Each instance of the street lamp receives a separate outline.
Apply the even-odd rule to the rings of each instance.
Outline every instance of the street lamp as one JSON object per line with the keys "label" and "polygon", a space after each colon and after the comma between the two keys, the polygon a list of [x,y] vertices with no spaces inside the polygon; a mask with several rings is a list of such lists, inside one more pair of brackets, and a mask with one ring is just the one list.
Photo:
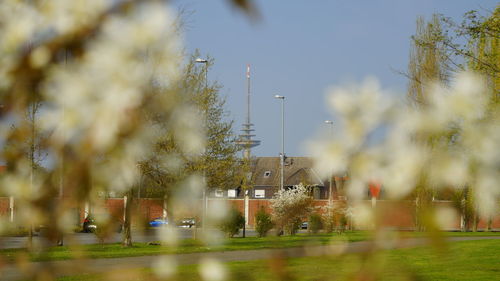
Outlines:
{"label": "street lamp", "polygon": [[206,59],[198,58],[194,61],[196,62],[194,63],[205,64],[205,89],[209,88],[208,87],[208,60]]}
{"label": "street lamp", "polygon": [[[206,221],[206,216],[208,205],[207,187],[206,186],[204,187],[202,196],[203,198],[203,206],[202,221],[202,225],[203,229],[205,229]],[[197,58],[194,63],[205,64],[205,91],[207,91],[208,87],[208,61],[207,59]],[[205,115],[205,125],[208,126],[207,118],[208,112],[208,108],[206,108]],[[205,182],[205,184],[207,183],[206,178],[206,173],[204,169],[203,174],[203,178]],[[195,236],[196,234],[196,229],[194,232]]]}
{"label": "street lamp", "polygon": [[281,126],[282,130],[281,137],[281,144],[280,163],[281,172],[280,181],[280,190],[284,189],[284,160],[285,156],[284,149],[284,131],[285,133],[284,124],[284,104],[285,98],[286,97],[278,95],[273,96],[277,99],[281,99],[281,113],[282,117]]}
{"label": "street lamp", "polygon": [[[333,199],[333,180],[334,178],[333,173],[332,173],[329,180],[329,201],[331,202]],[[331,138],[333,139],[334,130],[333,127],[333,121],[329,120],[325,120],[324,123],[328,125],[330,125],[331,131]]]}
{"label": "street lamp", "polygon": [[333,138],[333,121],[329,120],[325,120],[324,123],[330,125],[331,125],[331,134]]}

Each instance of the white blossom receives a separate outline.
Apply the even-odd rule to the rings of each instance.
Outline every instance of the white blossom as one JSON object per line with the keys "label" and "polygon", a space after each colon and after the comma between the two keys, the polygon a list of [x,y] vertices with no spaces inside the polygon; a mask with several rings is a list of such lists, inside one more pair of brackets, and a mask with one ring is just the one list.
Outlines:
{"label": "white blossom", "polygon": [[291,234],[295,233],[296,228],[300,222],[304,219],[312,209],[311,208],[312,199],[306,186],[302,184],[302,183],[289,189],[281,189],[276,193],[271,201],[272,215],[274,220],[278,227]]}
{"label": "white blossom", "polygon": [[158,277],[162,279],[169,279],[173,278],[177,271],[178,262],[177,261],[174,257],[165,255],[154,260],[152,267],[154,274]]}
{"label": "white blossom", "polygon": [[[309,143],[310,152],[316,157],[316,167],[322,176],[348,173],[347,193],[351,200],[361,199],[367,191],[368,183],[374,180],[382,183],[384,193],[390,198],[398,199],[405,198],[420,184],[426,184],[429,188],[436,189],[451,187],[458,188],[472,188],[475,194],[476,205],[481,216],[489,216],[498,206],[499,190],[496,185],[500,180],[498,171],[500,152],[498,145],[500,141],[500,131],[495,110],[491,112],[487,106],[488,94],[483,81],[475,75],[467,73],[457,75],[450,86],[434,85],[429,91],[430,100],[428,106],[417,108],[402,104],[380,88],[377,82],[368,80],[357,86],[336,87],[329,91],[327,99],[341,126],[336,130],[337,136],[335,140],[316,140]],[[378,129],[380,134],[374,142],[371,137]]]}
{"label": "white blossom", "polygon": [[228,276],[228,274],[227,270],[223,264],[217,260],[212,258],[205,258],[200,261],[199,270],[202,280],[207,281],[220,281],[227,280]]}

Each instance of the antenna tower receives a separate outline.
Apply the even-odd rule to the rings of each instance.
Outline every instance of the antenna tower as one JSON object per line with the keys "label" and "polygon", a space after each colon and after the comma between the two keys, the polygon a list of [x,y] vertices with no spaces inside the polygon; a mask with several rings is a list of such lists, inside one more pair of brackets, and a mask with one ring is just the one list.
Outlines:
{"label": "antenna tower", "polygon": [[255,125],[251,123],[250,118],[250,93],[251,95],[250,86],[250,65],[247,65],[246,77],[247,79],[247,102],[246,106],[247,112],[246,119],[244,124],[242,124],[243,129],[240,131],[244,132],[239,136],[239,138],[236,143],[243,148],[243,158],[250,159],[251,152],[251,148],[258,146],[261,142],[258,140],[254,140],[252,139],[255,135],[251,133],[256,130],[251,127]]}

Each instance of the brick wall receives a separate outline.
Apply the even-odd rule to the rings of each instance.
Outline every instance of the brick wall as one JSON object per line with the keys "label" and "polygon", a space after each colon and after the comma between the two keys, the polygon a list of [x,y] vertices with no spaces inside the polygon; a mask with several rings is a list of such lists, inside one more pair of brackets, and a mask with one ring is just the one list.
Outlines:
{"label": "brick wall", "polygon": [[[413,229],[414,225],[414,206],[412,201],[400,201],[378,200],[376,207],[377,213],[376,217],[380,225],[388,227],[403,229]],[[138,207],[134,210],[134,214],[142,217],[144,221],[148,221],[163,215],[163,199],[140,199]],[[121,221],[123,217],[123,198],[112,198],[103,201],[103,207],[117,220]],[[266,199],[249,199],[249,225],[253,226],[255,222],[255,215],[260,208],[264,208],[269,213],[271,214],[270,201]],[[244,215],[244,199],[209,199],[208,202],[209,209],[215,201],[225,201],[236,208]],[[0,216],[8,216],[9,212],[9,197],[0,197]],[[493,229],[500,230],[500,212],[491,221],[491,225]],[[452,207],[452,203],[448,201],[439,201],[434,202],[435,208],[448,207]],[[458,215],[447,229],[452,229],[456,230],[460,228],[460,219]],[[481,230],[487,227],[488,221],[481,218],[477,228]],[[315,200],[313,204],[317,207],[325,206],[329,200]],[[79,207],[81,222],[84,218],[84,205]],[[195,217],[196,214],[194,210],[193,213],[183,213],[182,216],[187,217]],[[362,202],[367,206],[371,206],[371,201],[367,200]],[[201,200],[199,205],[202,206]]]}
{"label": "brick wall", "polygon": [[259,199],[250,199],[249,202],[249,220],[248,224],[252,227],[255,223],[255,217],[256,213],[261,209],[259,208],[263,208],[267,211],[265,212],[271,213],[270,201],[269,200]]}
{"label": "brick wall", "polygon": [[0,200],[0,216],[9,216],[9,198],[7,197],[1,197]]}
{"label": "brick wall", "polygon": [[[138,202],[134,202],[134,209],[132,210],[132,214],[138,216],[147,221],[151,220],[155,218],[162,217],[163,213],[163,199],[158,199],[140,198],[142,199],[135,199],[140,201]],[[110,198],[103,201],[103,208],[109,211],[111,215],[115,220],[119,221],[123,221],[124,203],[124,198]],[[80,208],[80,214],[81,222],[83,222],[84,216],[84,207],[83,204]],[[91,211],[93,208],[92,203],[90,207]]]}
{"label": "brick wall", "polygon": [[139,199],[139,211],[141,216],[149,220],[163,216],[163,200],[161,199]]}

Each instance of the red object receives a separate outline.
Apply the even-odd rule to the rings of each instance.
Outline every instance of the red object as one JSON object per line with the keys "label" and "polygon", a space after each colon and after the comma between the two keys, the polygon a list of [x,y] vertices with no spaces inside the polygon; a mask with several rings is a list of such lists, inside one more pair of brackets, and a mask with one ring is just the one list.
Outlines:
{"label": "red object", "polygon": [[369,187],[372,197],[378,198],[381,188],[381,184],[377,182],[371,182],[370,184],[369,182]]}

